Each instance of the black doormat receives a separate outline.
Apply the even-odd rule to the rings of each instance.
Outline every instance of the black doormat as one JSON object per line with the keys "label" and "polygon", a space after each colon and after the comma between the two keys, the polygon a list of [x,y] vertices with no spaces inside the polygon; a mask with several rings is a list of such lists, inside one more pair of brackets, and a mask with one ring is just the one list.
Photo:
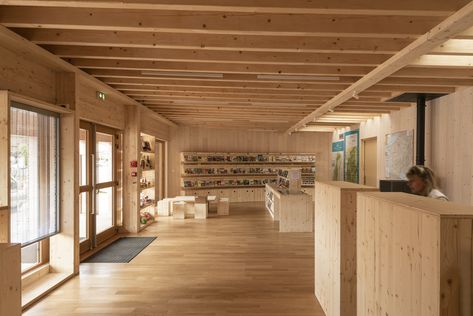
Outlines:
{"label": "black doormat", "polygon": [[150,244],[158,237],[121,237],[111,244],[92,256],[88,258],[83,262],[87,263],[128,263]]}

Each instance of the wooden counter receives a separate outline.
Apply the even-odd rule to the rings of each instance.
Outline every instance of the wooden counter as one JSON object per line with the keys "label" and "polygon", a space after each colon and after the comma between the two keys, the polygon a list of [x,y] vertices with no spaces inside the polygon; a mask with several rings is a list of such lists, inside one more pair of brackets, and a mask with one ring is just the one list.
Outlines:
{"label": "wooden counter", "polygon": [[315,217],[314,221],[315,247],[315,293],[326,315],[340,316],[356,316],[356,193],[362,191],[377,191],[376,188],[340,181],[330,181],[326,182],[315,182]]}
{"label": "wooden counter", "polygon": [[358,197],[357,232],[358,261],[357,286],[358,292],[357,307],[358,315],[447,316],[462,316],[473,315],[472,284],[472,248],[473,207],[402,193],[360,193]]}
{"label": "wooden counter", "polygon": [[11,316],[20,316],[22,311],[21,294],[21,267],[20,250],[21,252],[20,244],[12,244],[0,243],[0,315]]}
{"label": "wooden counter", "polygon": [[286,194],[279,191],[276,185],[266,184],[266,200],[265,204],[268,211],[272,216],[274,220],[279,221],[279,232],[313,232],[313,204],[311,196],[301,191],[300,193],[294,194]]}

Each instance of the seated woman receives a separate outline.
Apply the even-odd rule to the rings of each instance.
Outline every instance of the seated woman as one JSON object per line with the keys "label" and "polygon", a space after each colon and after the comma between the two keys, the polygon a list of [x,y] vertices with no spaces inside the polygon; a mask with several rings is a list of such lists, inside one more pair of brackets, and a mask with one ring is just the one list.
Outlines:
{"label": "seated woman", "polygon": [[448,199],[442,192],[438,190],[436,178],[434,172],[430,168],[422,166],[414,166],[409,169],[406,175],[408,179],[408,185],[411,191],[415,194],[442,200],[448,201]]}

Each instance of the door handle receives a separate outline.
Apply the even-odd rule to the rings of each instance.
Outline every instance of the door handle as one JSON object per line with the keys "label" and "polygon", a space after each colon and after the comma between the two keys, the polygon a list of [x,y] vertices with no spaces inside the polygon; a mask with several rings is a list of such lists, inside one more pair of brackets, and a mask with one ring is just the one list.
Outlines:
{"label": "door handle", "polygon": [[90,214],[93,215],[95,215],[96,200],[96,196],[95,185],[96,184],[95,173],[96,164],[95,159],[95,154],[91,154],[91,179],[92,189],[91,193],[94,192],[92,200],[92,205]]}

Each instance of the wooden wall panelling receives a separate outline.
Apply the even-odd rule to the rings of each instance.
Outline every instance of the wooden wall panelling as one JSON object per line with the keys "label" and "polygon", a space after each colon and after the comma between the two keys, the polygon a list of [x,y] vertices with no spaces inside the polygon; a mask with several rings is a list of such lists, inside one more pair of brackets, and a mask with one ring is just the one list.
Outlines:
{"label": "wooden wall panelling", "polygon": [[79,157],[78,150],[79,137],[78,133],[79,129],[79,120],[75,113],[61,115],[60,134],[60,188],[61,192],[60,197],[60,224],[61,232],[50,238],[50,262],[51,272],[63,273],[68,275],[79,273],[79,199],[79,187],[78,183],[79,173],[78,161]]}
{"label": "wooden wall panelling", "polygon": [[315,294],[326,314],[336,316],[356,316],[356,202],[356,193],[364,191],[378,191],[374,188],[345,182],[330,181],[328,182],[315,182],[315,211],[314,221],[315,243]]}
{"label": "wooden wall panelling", "polygon": [[91,83],[82,76],[78,76],[78,81],[77,86],[78,90],[77,95],[77,109],[80,119],[115,128],[119,130],[125,130],[126,110],[123,101],[120,100],[113,95],[107,94],[105,102],[97,99],[96,95],[97,91],[103,91],[101,88]]}
{"label": "wooden wall panelling", "polygon": [[473,207],[401,193],[360,193],[358,197],[357,230],[357,286],[358,292],[357,307],[358,315],[406,315],[453,316],[472,315],[472,281],[471,268],[473,251],[472,247]]}
{"label": "wooden wall panelling", "polygon": [[156,113],[152,111],[145,107],[140,107],[141,113],[141,132],[151,135],[161,140],[168,141],[170,136],[169,131],[170,127],[166,124],[158,120],[155,116]]}
{"label": "wooden wall panelling", "polygon": [[11,316],[20,316],[22,311],[21,308],[21,249],[20,244],[16,244],[0,243],[0,315]]}
{"label": "wooden wall panelling", "polygon": [[126,111],[126,126],[124,136],[124,167],[125,172],[124,181],[124,206],[123,210],[124,214],[124,228],[130,232],[138,232],[140,226],[139,223],[139,210],[140,206],[139,193],[139,176],[132,176],[132,172],[138,173],[138,168],[131,167],[130,163],[135,160],[139,165],[140,161],[141,144],[140,137],[140,119],[141,113],[136,105],[130,105],[125,107]]}
{"label": "wooden wall panelling", "polygon": [[7,243],[10,241],[10,214],[9,207],[10,203],[9,199],[10,181],[10,137],[9,138],[10,123],[9,116],[10,116],[8,91],[0,91],[0,166],[0,242]]}
{"label": "wooden wall panelling", "polygon": [[431,166],[436,173],[440,180],[440,187],[451,200],[460,203],[473,205],[473,149],[471,145],[471,139],[473,139],[473,109],[471,105],[473,101],[473,88],[466,88],[455,93],[432,101],[427,106],[431,108],[432,114],[432,127],[431,131],[432,145],[432,161]]}
{"label": "wooden wall panelling", "polygon": [[[399,111],[394,111],[389,114],[383,114],[382,116],[373,118],[359,124],[359,127],[353,128],[344,128],[336,130],[333,134],[333,141],[339,141],[339,135],[349,130],[359,128],[360,132],[360,140],[376,137],[377,139],[377,154],[378,158],[377,169],[377,180],[386,179],[385,146],[386,135],[405,130],[416,130],[416,106],[405,108]],[[426,141],[426,151],[431,145]],[[414,140],[414,151],[413,162],[414,164],[415,150],[415,138]],[[429,156],[425,164],[429,164]]]}
{"label": "wooden wall panelling", "polygon": [[56,101],[57,105],[63,106],[68,109],[72,110],[76,110],[77,94],[78,89],[77,86],[77,75],[72,72],[57,72],[56,75]]}
{"label": "wooden wall panelling", "polygon": [[55,71],[42,65],[41,63],[27,59],[13,50],[6,49],[7,47],[14,48],[8,45],[2,45],[2,41],[0,38],[0,70],[0,89],[7,90],[23,95],[31,97],[55,104],[56,95],[55,94]]}

